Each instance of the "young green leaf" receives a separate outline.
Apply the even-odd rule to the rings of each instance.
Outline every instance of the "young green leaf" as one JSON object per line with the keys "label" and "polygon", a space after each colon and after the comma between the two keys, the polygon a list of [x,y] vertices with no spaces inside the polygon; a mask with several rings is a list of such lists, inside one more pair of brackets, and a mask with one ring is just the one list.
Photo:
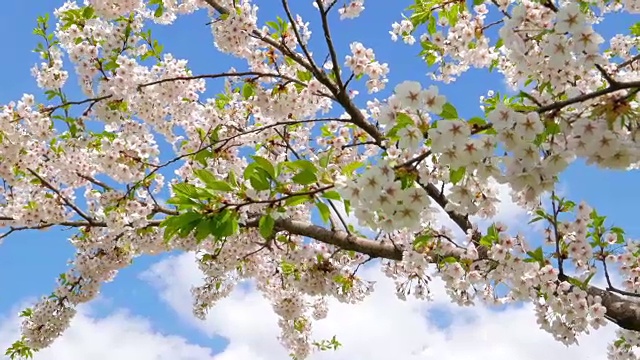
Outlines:
{"label": "young green leaf", "polygon": [[172,188],[175,194],[178,195],[189,198],[196,199],[200,198],[200,192],[199,192],[197,187],[191,184],[185,183],[179,183],[177,184],[173,184]]}
{"label": "young green leaf", "polygon": [[270,180],[271,176],[265,169],[261,167],[256,163],[250,163],[245,170],[243,175],[245,179],[249,180],[252,187],[256,190],[260,191],[264,190],[268,190],[271,188],[271,184]]}
{"label": "young green leaf", "polygon": [[247,100],[255,94],[255,84],[254,84],[250,82],[247,82],[243,85],[242,90],[242,95],[245,100]]}
{"label": "young green leaf", "polygon": [[312,198],[308,195],[296,195],[286,199],[284,204],[287,206],[294,206],[299,205],[312,200]]}
{"label": "young green leaf", "polygon": [[452,104],[447,102],[443,106],[442,112],[439,114],[445,119],[457,119],[459,118],[458,113],[456,109]]}
{"label": "young green leaf", "polygon": [[461,181],[466,173],[466,168],[464,167],[460,167],[460,168],[453,170],[450,171],[450,179],[451,183],[455,185]]}
{"label": "young green leaf", "polygon": [[216,191],[221,191],[226,192],[234,190],[230,185],[230,184],[224,181],[218,180],[210,171],[203,169],[198,169],[194,171],[194,172],[198,178],[204,182],[208,189]]}
{"label": "young green leaf", "polygon": [[277,174],[275,168],[271,162],[271,161],[265,158],[259,156],[253,155],[255,156],[251,156],[252,158],[255,162],[260,168],[265,170],[270,177],[275,180],[277,178]]}
{"label": "young green leaf", "polygon": [[328,223],[330,219],[330,210],[328,206],[324,203],[320,201],[316,201],[316,205],[319,211],[320,215],[322,219],[325,223]]}
{"label": "young green leaf", "polygon": [[269,240],[272,235],[273,235],[275,226],[275,221],[274,219],[271,215],[267,214],[261,217],[259,221],[259,231],[262,236],[266,239]]}
{"label": "young green leaf", "polygon": [[293,182],[297,184],[303,185],[307,185],[315,183],[318,180],[316,175],[314,171],[308,169],[304,169],[294,176],[292,178]]}
{"label": "young green leaf", "polygon": [[343,199],[337,191],[330,190],[332,191],[327,191],[322,194],[322,197],[332,200],[340,201]]}

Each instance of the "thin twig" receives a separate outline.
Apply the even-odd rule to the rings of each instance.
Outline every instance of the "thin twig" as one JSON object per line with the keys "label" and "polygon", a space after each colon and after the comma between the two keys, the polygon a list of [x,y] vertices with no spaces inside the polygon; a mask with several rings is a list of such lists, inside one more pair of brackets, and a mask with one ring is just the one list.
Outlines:
{"label": "thin twig", "polygon": [[337,85],[340,92],[344,93],[346,90],[345,84],[342,82],[341,75],[341,70],[334,44],[332,38],[328,20],[328,15],[329,9],[325,10],[323,4],[321,0],[315,0],[316,4],[318,7],[321,17],[322,27],[324,34],[325,41],[331,58],[332,63],[333,71],[335,75],[335,80]]}
{"label": "thin twig", "polygon": [[72,202],[62,195],[60,191],[51,184],[41,176],[31,169],[26,169],[34,176],[46,187],[53,191],[63,202],[77,213],[81,217],[88,221],[91,225],[95,220],[85,213]]}

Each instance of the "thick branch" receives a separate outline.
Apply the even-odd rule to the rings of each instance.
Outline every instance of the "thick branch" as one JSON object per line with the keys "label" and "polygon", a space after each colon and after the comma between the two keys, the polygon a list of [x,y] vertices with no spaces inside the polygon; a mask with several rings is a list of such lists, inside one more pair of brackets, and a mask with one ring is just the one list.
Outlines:
{"label": "thick branch", "polygon": [[[625,296],[617,294],[611,291],[605,290],[595,286],[587,285],[586,292],[592,296],[599,296],[602,300],[602,305],[607,308],[606,315],[610,321],[627,330],[640,331],[640,298]],[[566,281],[570,279],[570,277],[565,275],[560,275],[559,278],[562,281]]]}
{"label": "thick branch", "polygon": [[[402,261],[402,251],[390,243],[384,243],[357,236],[341,230],[332,231],[320,226],[309,223],[284,218],[276,220],[275,225],[276,229],[286,231],[292,234],[311,238],[324,243],[336,246],[344,250],[354,251],[374,257]],[[259,218],[250,221],[245,224],[246,227],[258,227],[259,222]]]}
{"label": "thick branch", "polygon": [[449,202],[445,195],[438,190],[436,186],[430,183],[425,185],[421,183],[419,184],[425,189],[430,197],[435,200],[438,204],[448,215],[451,219],[462,231],[466,232],[472,228],[472,225],[468,218],[468,217],[454,211],[447,211],[446,208]]}
{"label": "thick branch", "polygon": [[230,11],[216,2],[218,1],[210,0],[204,0],[205,2],[218,12],[222,14],[228,14],[229,12]]}

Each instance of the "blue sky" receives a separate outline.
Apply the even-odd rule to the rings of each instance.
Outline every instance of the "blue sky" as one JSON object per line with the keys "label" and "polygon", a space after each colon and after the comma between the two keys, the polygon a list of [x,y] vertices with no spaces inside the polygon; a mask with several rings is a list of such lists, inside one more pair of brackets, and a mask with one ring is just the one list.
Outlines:
{"label": "blue sky", "polygon": [[[57,275],[65,270],[67,261],[73,256],[73,249],[66,241],[67,233],[57,229],[44,232],[27,232],[13,235],[0,244],[0,314],[9,315],[20,301],[50,293],[54,286]],[[104,286],[103,297],[94,308],[95,316],[105,317],[115,309],[125,308],[138,315],[150,319],[154,329],[186,338],[192,343],[212,348],[214,352],[222,351],[226,343],[220,339],[213,340],[172,308],[170,302],[162,300],[156,288],[140,275],[159,262],[167,260],[166,256],[137,258],[132,266],[121,271],[115,282]],[[348,52],[349,42],[354,40],[374,49],[378,60],[390,64],[389,86],[385,92],[376,96],[383,100],[398,82],[409,79],[429,84],[426,65],[417,57],[418,48],[391,42],[388,32],[392,22],[401,20],[400,14],[409,4],[407,0],[379,2],[368,0],[362,17],[355,21],[333,21],[333,38],[342,59]],[[5,50],[0,58],[0,103],[18,100],[22,93],[39,93],[29,69],[40,59],[31,51],[39,41],[32,33],[36,17],[52,10],[63,2],[56,0],[45,1],[11,1],[4,4],[0,17],[0,39]],[[567,195],[574,200],[585,200],[634,237],[640,236],[640,225],[637,220],[637,205],[640,201],[640,192],[635,191],[640,176],[637,171],[625,172],[604,171],[576,163],[561,178]],[[195,74],[223,72],[233,65],[242,70],[242,63],[215,50],[205,11],[201,11],[194,15],[180,18],[174,25],[167,27],[153,27],[154,37],[160,40],[165,50],[176,57],[189,59],[190,66]],[[441,90],[457,108],[462,116],[479,115],[478,98],[490,89],[502,92],[506,89],[499,76],[471,70],[456,83],[440,86]],[[631,17],[617,16],[614,21],[608,21],[597,28],[608,39],[615,33],[625,31],[633,21]],[[292,8],[312,24],[313,35],[319,40],[318,17],[311,10],[310,1],[303,1]],[[259,14],[262,22],[272,20],[280,4],[271,0],[257,2],[262,5]],[[71,99],[79,99],[80,95],[73,79],[68,83],[67,93]],[[213,94],[221,82],[209,81],[209,94]],[[324,51],[316,50],[318,58],[324,57]],[[366,93],[361,91],[363,102],[367,99]],[[279,5],[270,7],[271,2]]]}

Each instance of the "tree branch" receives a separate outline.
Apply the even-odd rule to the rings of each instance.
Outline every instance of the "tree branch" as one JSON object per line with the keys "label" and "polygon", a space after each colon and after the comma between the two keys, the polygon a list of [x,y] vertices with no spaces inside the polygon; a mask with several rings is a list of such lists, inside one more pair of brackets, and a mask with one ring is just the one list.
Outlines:
{"label": "tree branch", "polygon": [[163,83],[183,80],[184,81],[200,79],[213,79],[225,77],[255,76],[256,78],[269,77],[274,78],[278,78],[301,85],[306,87],[306,84],[294,78],[279,74],[267,73],[251,71],[245,72],[232,72],[228,73],[206,74],[190,76],[183,76],[177,77],[167,78],[138,85],[138,90],[146,87]]}
{"label": "tree branch", "polygon": [[228,14],[229,12],[229,10],[216,2],[218,1],[210,0],[203,0],[214,9],[221,14]]}
{"label": "tree branch", "polygon": [[640,88],[640,81],[634,81],[630,82],[615,82],[611,84],[606,88],[589,93],[577,96],[563,101],[555,102],[551,104],[544,106],[537,108],[539,109],[534,110],[539,113],[544,113],[549,111],[558,110],[570,105],[586,101],[621,90],[637,88]]}
{"label": "tree branch", "polygon": [[88,221],[90,224],[94,222],[94,219],[85,213],[72,202],[62,195],[61,192],[33,170],[27,169],[28,171],[42,183],[42,185],[54,192],[63,202],[77,213],[81,217]]}
{"label": "tree branch", "polygon": [[617,65],[616,68],[618,70],[630,65],[636,61],[640,60],[640,54],[638,54],[633,57]]}
{"label": "tree branch", "polygon": [[341,73],[337,55],[333,42],[329,26],[328,19],[328,15],[329,9],[324,9],[324,6],[321,0],[315,0],[317,5],[321,16],[322,26],[326,43],[328,48],[332,63],[337,85],[340,92],[345,92],[346,90],[345,86],[341,78]]}
{"label": "tree branch", "polygon": [[[402,251],[392,245],[372,240],[351,234],[345,231],[339,230],[332,231],[320,226],[300,221],[284,218],[275,220],[275,225],[276,229],[286,231],[292,234],[311,238],[324,243],[336,246],[343,250],[354,251],[378,258],[382,258],[400,261],[402,258]],[[255,218],[245,223],[246,227],[254,228],[259,226],[259,218]]]}
{"label": "tree branch", "polygon": [[[601,289],[595,286],[587,285],[586,290],[587,294],[593,296],[599,296],[602,300],[602,305],[607,309],[606,314],[607,318],[612,322],[625,329],[635,331],[640,331],[640,298],[631,297],[619,295],[611,291]],[[566,275],[559,276],[559,280],[563,281],[567,281],[571,278]]]}
{"label": "tree branch", "polygon": [[295,37],[307,60],[309,65],[311,66],[319,72],[318,67],[303,41],[296,25],[296,23],[290,10],[288,4],[288,0],[282,0],[282,5],[285,11],[287,17],[290,23]]}

